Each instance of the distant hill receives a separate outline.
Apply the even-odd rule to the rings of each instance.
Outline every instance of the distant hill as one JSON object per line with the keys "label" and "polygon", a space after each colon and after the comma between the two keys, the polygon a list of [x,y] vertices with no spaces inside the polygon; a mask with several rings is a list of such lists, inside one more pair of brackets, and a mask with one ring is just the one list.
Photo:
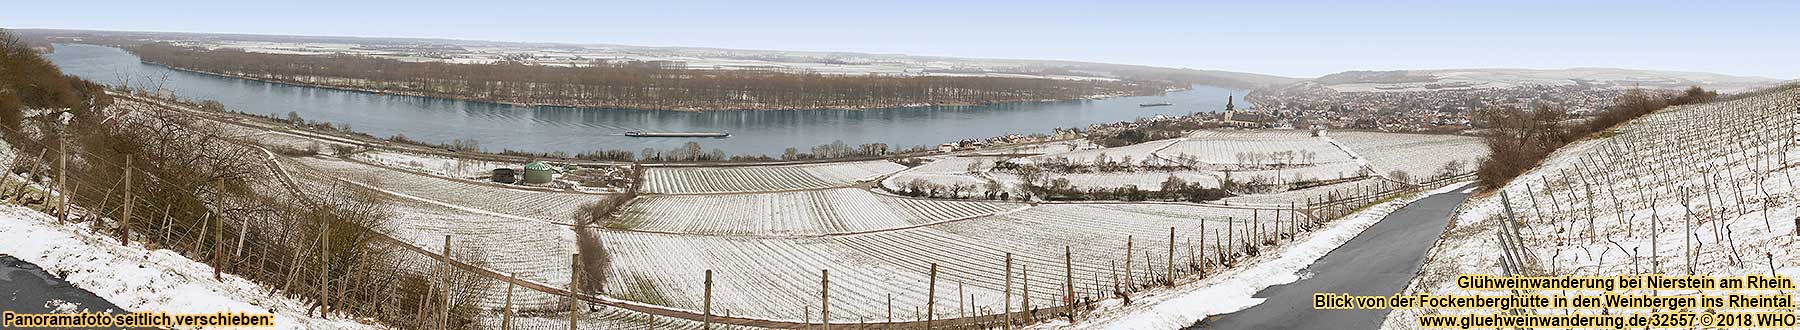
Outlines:
{"label": "distant hill", "polygon": [[1492,89],[1531,86],[1559,86],[1584,85],[1599,88],[1625,88],[1638,87],[1660,89],[1699,86],[1728,93],[1742,92],[1780,84],[1781,80],[1759,77],[1748,77],[1709,73],[1608,68],[1572,68],[1548,70],[1526,69],[1456,69],[1377,71],[1349,71],[1327,75],[1310,81],[1339,92],[1417,91],[1456,89]]}
{"label": "distant hill", "polygon": [[49,46],[52,41],[124,46],[154,42],[167,42],[207,48],[240,48],[248,51],[284,54],[343,54],[380,57],[408,61],[442,61],[458,63],[489,63],[507,61],[554,66],[576,65],[599,59],[682,63],[690,69],[767,70],[835,75],[968,76],[1059,79],[1066,80],[1146,80],[1246,89],[1292,83],[1301,79],[1250,73],[1057,60],[973,58],[844,52],[729,49],[701,47],[659,47],[601,44],[486,41],[446,39],[266,35],[37,29],[12,30],[35,46]]}

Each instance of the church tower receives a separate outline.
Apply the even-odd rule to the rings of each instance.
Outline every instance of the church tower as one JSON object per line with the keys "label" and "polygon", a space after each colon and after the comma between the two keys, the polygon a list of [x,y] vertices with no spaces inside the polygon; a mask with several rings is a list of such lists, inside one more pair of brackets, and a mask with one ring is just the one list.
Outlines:
{"label": "church tower", "polygon": [[1235,110],[1234,102],[1235,95],[1232,95],[1228,96],[1228,101],[1225,107],[1225,111],[1227,112],[1231,112]]}

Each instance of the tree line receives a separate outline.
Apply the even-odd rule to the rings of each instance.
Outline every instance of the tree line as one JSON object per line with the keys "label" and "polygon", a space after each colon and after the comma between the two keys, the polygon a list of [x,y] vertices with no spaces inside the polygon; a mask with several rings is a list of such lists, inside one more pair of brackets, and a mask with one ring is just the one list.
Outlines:
{"label": "tree line", "polygon": [[668,110],[796,109],[864,108],[927,105],[960,105],[1083,98],[1095,95],[1155,95],[1180,86],[1175,82],[1155,80],[1086,81],[1029,78],[865,75],[830,75],[759,70],[691,70],[661,62],[623,61],[597,61],[574,67],[532,65],[510,61],[488,64],[468,64],[437,62],[415,62],[365,56],[269,54],[228,48],[208,50],[163,43],[146,43],[127,47],[145,62],[188,70],[288,83],[500,103],[584,107]]}

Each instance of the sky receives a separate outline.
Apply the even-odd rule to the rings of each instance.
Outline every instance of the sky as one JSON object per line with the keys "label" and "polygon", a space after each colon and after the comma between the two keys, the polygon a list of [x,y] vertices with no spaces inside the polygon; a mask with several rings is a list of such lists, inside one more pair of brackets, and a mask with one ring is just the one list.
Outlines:
{"label": "sky", "polygon": [[967,57],[1071,60],[1250,72],[1296,77],[1314,77],[1339,71],[1453,68],[1540,68],[1605,67],[1708,72],[1787,79],[1800,77],[1800,1],[1258,1],[1040,1],[984,0],[698,1],[672,0],[636,1],[598,0],[472,1],[362,0],[10,1],[0,13],[0,27],[384,37],[421,37],[484,40],[860,52]]}

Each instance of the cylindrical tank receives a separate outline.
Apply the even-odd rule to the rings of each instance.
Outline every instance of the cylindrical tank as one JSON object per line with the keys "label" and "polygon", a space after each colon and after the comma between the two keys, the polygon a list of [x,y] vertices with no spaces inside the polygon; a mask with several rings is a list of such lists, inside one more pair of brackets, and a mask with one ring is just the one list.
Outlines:
{"label": "cylindrical tank", "polygon": [[523,182],[529,184],[542,184],[551,182],[555,170],[549,165],[540,161],[528,163],[524,168],[525,172],[523,178]]}
{"label": "cylindrical tank", "polygon": [[497,168],[492,171],[491,180],[494,182],[511,184],[516,181],[516,171],[510,168]]}

